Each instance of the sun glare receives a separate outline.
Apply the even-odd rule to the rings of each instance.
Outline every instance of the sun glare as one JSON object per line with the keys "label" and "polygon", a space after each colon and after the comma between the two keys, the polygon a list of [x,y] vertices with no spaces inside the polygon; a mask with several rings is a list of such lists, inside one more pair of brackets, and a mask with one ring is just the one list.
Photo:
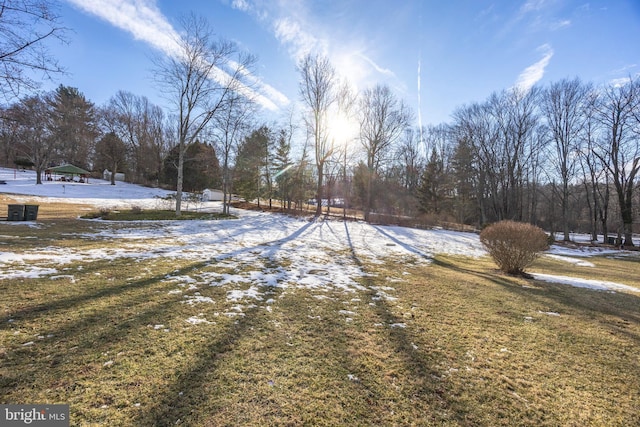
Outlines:
{"label": "sun glare", "polygon": [[329,114],[327,123],[329,136],[337,144],[343,144],[352,140],[357,136],[359,128],[357,121],[354,119],[349,117],[345,114],[341,114],[337,112],[333,112]]}

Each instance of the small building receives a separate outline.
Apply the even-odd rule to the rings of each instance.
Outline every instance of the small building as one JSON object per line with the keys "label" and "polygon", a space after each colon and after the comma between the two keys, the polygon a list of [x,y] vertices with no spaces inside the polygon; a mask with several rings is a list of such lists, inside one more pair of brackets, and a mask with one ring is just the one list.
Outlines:
{"label": "small building", "polygon": [[[107,169],[106,168],[103,172],[103,179],[109,181],[111,180],[111,176],[112,172]],[[119,181],[124,182],[125,180],[125,174],[123,173],[116,173],[114,179],[115,181]]]}
{"label": "small building", "polygon": [[223,201],[223,199],[224,195],[222,190],[214,189],[205,189],[202,193],[202,200],[205,201]]}

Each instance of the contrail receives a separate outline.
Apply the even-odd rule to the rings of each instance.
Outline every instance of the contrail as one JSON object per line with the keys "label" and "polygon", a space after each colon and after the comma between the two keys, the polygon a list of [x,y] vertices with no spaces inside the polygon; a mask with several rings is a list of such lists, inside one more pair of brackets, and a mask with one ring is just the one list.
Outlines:
{"label": "contrail", "polygon": [[420,134],[420,146],[424,140],[422,133],[422,68],[422,2],[420,2],[420,12],[418,15],[418,32],[419,36],[418,65],[418,131]]}
{"label": "contrail", "polygon": [[418,59],[417,80],[418,102],[418,124],[419,128],[420,142],[424,141],[423,140],[422,129],[422,115],[421,111],[422,107],[421,102],[421,52],[420,50]]}
{"label": "contrail", "polygon": [[419,45],[418,59],[417,76],[418,105],[418,121],[420,142],[421,146],[424,140],[423,135],[422,114],[421,91],[421,71],[422,49],[422,39],[423,35],[422,22],[422,2],[420,2],[419,5],[418,23]]}
{"label": "contrail", "polygon": [[[93,15],[130,34],[137,40],[141,40],[167,55],[179,58],[182,53],[177,41],[181,37],[168,20],[159,9],[157,0],[65,0],[70,4],[87,13]],[[243,75],[253,83],[260,87],[260,92],[244,84],[239,84],[238,91],[244,95],[255,100],[263,107],[271,111],[279,111],[280,107],[286,105],[290,102],[286,96],[264,82],[258,77],[248,73],[245,69]],[[225,70],[214,66],[209,77],[219,83],[226,84],[231,77]]]}

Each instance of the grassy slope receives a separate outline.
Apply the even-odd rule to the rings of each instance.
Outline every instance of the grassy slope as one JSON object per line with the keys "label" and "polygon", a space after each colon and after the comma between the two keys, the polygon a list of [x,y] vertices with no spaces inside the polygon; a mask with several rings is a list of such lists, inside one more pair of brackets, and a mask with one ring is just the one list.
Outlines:
{"label": "grassy slope", "polygon": [[39,206],[38,215],[39,220],[47,219],[76,218],[89,212],[95,211],[95,207],[90,205],[71,203],[67,201],[56,202],[44,197],[22,195],[0,194],[0,218],[6,219],[8,213],[5,205],[14,204],[31,204]]}
{"label": "grassy slope", "polygon": [[[236,303],[227,301],[227,286],[200,286],[201,295],[213,298],[214,304],[185,305],[183,296],[168,293],[178,286],[166,275],[199,277],[203,272],[228,272],[226,267],[209,260],[194,261],[117,259],[67,265],[59,278],[0,280],[0,403],[70,403],[73,424],[84,425],[458,425],[640,425],[640,299],[638,295],[598,292],[502,276],[490,261],[440,256],[430,265],[367,264],[352,254],[370,276],[359,279],[370,291],[353,294],[327,292],[322,298],[308,290],[296,288],[267,290],[276,302],[244,301],[244,316],[230,316]],[[14,236],[5,242],[18,252],[44,246],[100,247],[118,244],[107,240],[90,240],[79,236],[100,227],[100,223],[84,221],[43,222],[38,230],[24,227],[3,228],[1,234]],[[532,270],[602,278],[633,284],[640,281],[639,263],[596,258],[596,267],[587,270],[543,258]],[[214,323],[191,325],[184,320],[195,314]],[[378,288],[394,287],[385,291],[395,299],[379,299]]]}

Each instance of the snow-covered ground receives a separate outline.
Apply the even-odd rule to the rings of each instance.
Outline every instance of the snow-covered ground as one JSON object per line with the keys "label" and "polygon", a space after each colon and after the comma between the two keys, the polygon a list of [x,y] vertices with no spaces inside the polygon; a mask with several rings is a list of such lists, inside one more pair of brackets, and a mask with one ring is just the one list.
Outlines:
{"label": "snow-covered ground", "polygon": [[116,182],[115,186],[110,185],[109,181],[90,178],[88,183],[45,181],[40,185],[35,185],[36,181],[35,172],[0,168],[0,182],[4,181],[7,184],[0,184],[0,193],[8,193],[32,196],[50,197],[62,201],[70,199],[77,203],[84,203],[91,204],[101,207],[126,207],[136,205],[142,207],[154,207],[160,199],[171,193],[165,190],[148,188],[123,182]]}
{"label": "snow-covered ground", "polygon": [[[436,253],[455,254],[478,257],[486,254],[476,234],[439,230],[420,230],[390,226],[377,226],[359,222],[299,219],[278,215],[237,210],[233,212],[239,220],[138,222],[124,228],[105,224],[87,238],[98,239],[119,239],[118,248],[106,245],[103,249],[44,248],[28,253],[0,252],[0,278],[31,277],[60,277],[61,272],[51,265],[63,266],[75,261],[89,262],[106,257],[161,258],[216,260],[245,273],[236,275],[231,274],[203,273],[195,277],[170,277],[180,285],[176,292],[207,283],[211,286],[241,284],[240,289],[230,289],[228,300],[261,299],[265,296],[261,290],[265,285],[286,287],[293,286],[311,288],[320,292],[334,288],[356,292],[362,287],[353,279],[364,275],[360,261],[376,262],[385,257],[393,257],[399,262],[398,277],[402,275],[402,262],[410,259],[428,263]],[[34,172],[0,168],[0,192],[54,198],[63,201],[71,200],[101,207],[155,207],[170,192],[119,182],[114,186],[103,180],[91,179],[89,184],[53,182],[36,185]],[[640,288],[605,281],[534,274],[535,279],[600,290],[640,292]],[[587,258],[597,254],[607,254],[606,250],[582,247],[575,249],[553,246],[547,255],[586,269],[593,266]],[[30,226],[30,223],[2,222],[0,226],[0,237],[10,236],[12,226]],[[392,298],[393,287],[378,290],[380,298]],[[221,209],[218,202],[207,202],[200,206],[204,209]],[[190,304],[207,302],[195,295],[185,296]],[[274,264],[288,266],[272,268]]]}

